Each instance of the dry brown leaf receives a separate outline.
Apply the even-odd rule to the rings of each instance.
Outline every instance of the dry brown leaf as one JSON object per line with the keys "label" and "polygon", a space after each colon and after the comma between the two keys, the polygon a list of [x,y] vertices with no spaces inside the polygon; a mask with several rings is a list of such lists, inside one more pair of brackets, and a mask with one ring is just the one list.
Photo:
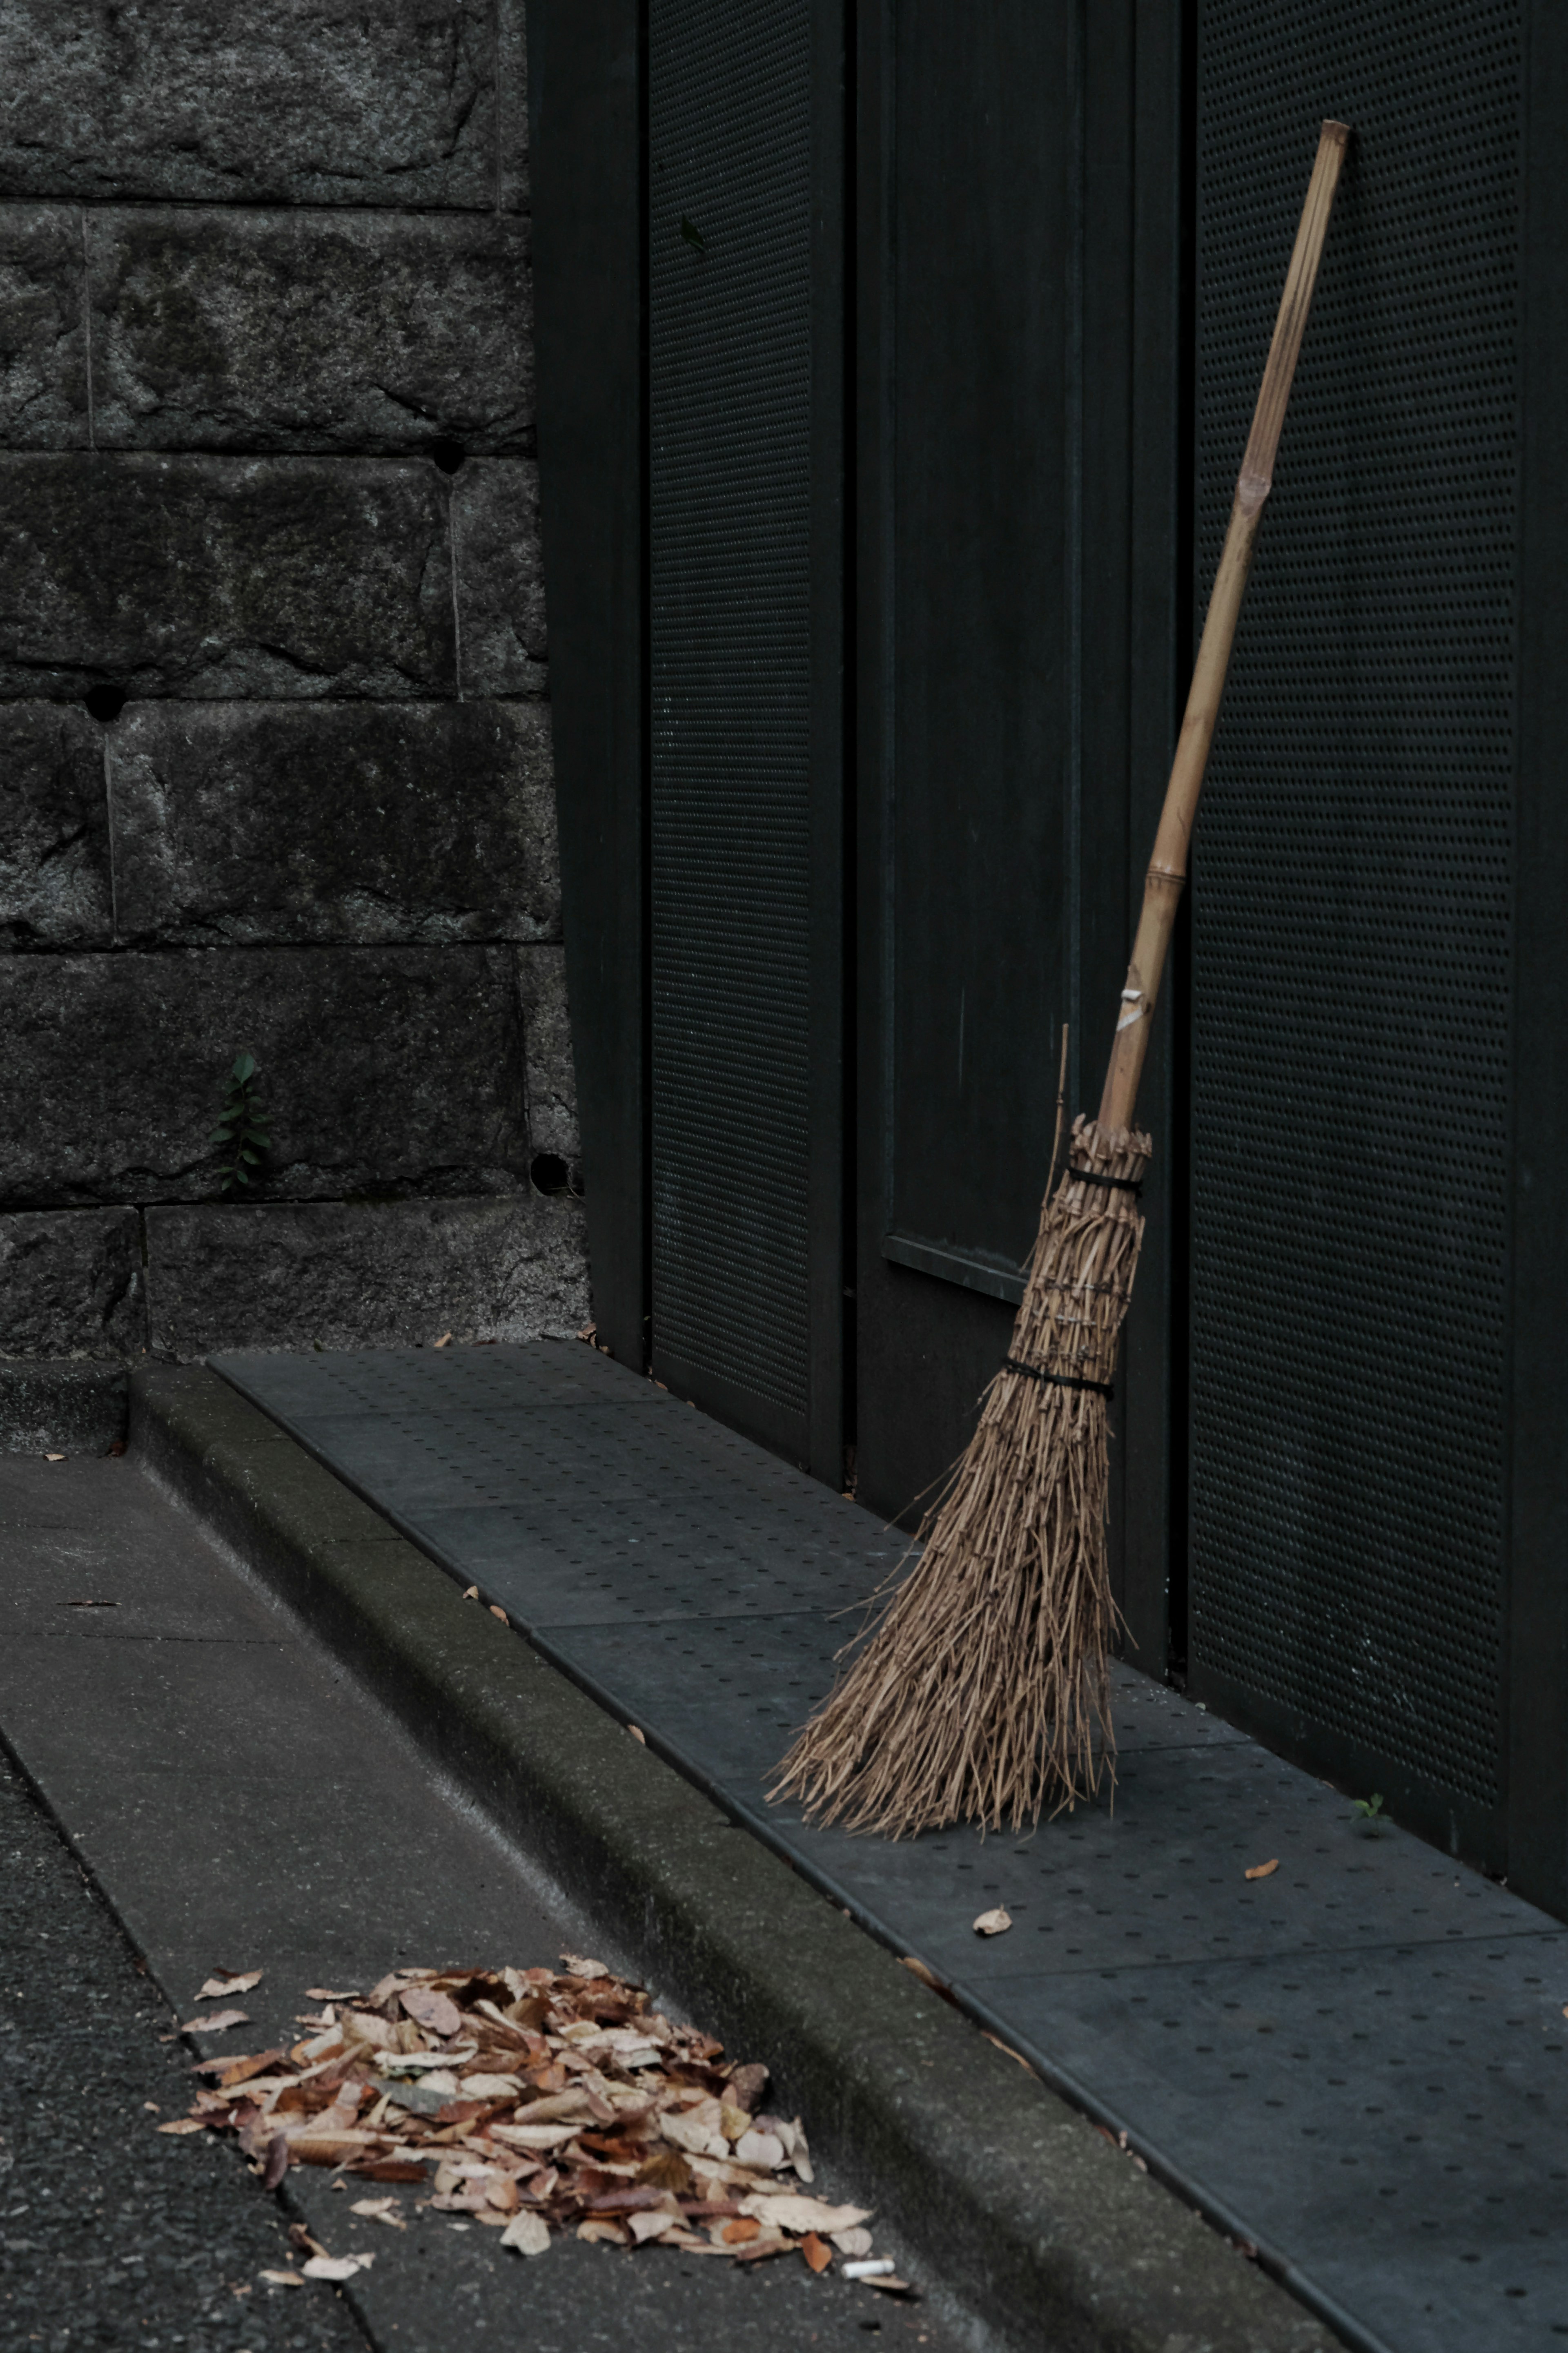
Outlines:
{"label": "dry brown leaf", "polygon": [[252,1990],[262,1979],[265,1971],[258,1968],[237,1973],[219,1974],[209,1977],[201,1987],[196,1997],[198,2000],[228,1999]]}
{"label": "dry brown leaf", "polygon": [[217,2012],[205,2017],[199,2016],[182,2024],[178,2031],[182,2033],[204,2032],[210,2033],[225,2031],[237,2024],[251,2022],[249,2015],[239,2010],[229,2010]]}
{"label": "dry brown leaf", "polygon": [[627,2243],[627,2234],[622,2225],[609,2218],[591,2218],[577,2224],[575,2234],[579,2239],[608,2244],[624,2245]]}
{"label": "dry brown leaf", "polygon": [[477,1585],[473,1585],[464,1590],[462,1598],[466,1599],[479,1600],[479,1591]]}
{"label": "dry brown leaf", "polygon": [[433,1345],[437,1348],[444,1348],[451,1343],[453,1336],[452,1332],[448,1331],[436,1340]]}
{"label": "dry brown leaf", "polygon": [[489,2128],[491,2137],[518,2147],[527,2149],[552,2149],[562,2147],[575,2137],[575,2127],[570,2125],[508,2126],[493,2123]]}
{"label": "dry brown leaf", "polygon": [[1279,1870],[1279,1859],[1275,1858],[1246,1869],[1245,1876],[1247,1881],[1256,1881],[1269,1877]]}
{"label": "dry brown leaf", "polygon": [[307,2261],[303,2267],[304,2276],[308,2279],[319,2279],[342,2283],[354,2276],[364,2265],[366,2259],[353,2255],[339,2258],[317,2255]]}
{"label": "dry brown leaf", "polygon": [[784,2164],[786,2152],[782,2140],[772,2133],[752,2129],[744,2132],[735,2147],[734,2155],[737,2163],[753,2166],[763,2169],[774,2170]]}
{"label": "dry brown leaf", "polygon": [[756,2191],[740,2200],[742,2213],[756,2217],[766,2226],[803,2234],[811,2231],[828,2235],[868,2221],[871,2211],[849,2205],[836,2206],[795,2193]]}
{"label": "dry brown leaf", "polygon": [[510,1620],[504,1609],[497,1604],[489,1605],[490,1614],[504,1625],[510,1625]]}
{"label": "dry brown leaf", "polygon": [[1020,2053],[987,2030],[982,2030],[984,2038],[999,2051],[1032,2073],[1035,2072],[1031,2063]]}
{"label": "dry brown leaf", "polygon": [[305,1998],[326,2002],[358,2000],[360,1997],[356,1989],[336,1989],[321,1987],[310,1987],[304,1989]]}
{"label": "dry brown leaf", "polygon": [[808,2265],[814,2274],[820,2274],[830,2265],[832,2259],[830,2248],[814,2232],[807,2235],[802,2243],[802,2252]]}
{"label": "dry brown leaf", "polygon": [[372,2219],[402,2231],[407,2227],[397,2212],[398,2200],[389,2196],[382,2199],[363,2199],[354,2201],[350,2210],[354,2214]]}
{"label": "dry brown leaf", "polygon": [[204,2117],[188,2116],[160,2124],[154,2128],[161,2133],[173,2136],[182,2136],[206,2129],[206,2121]]}
{"label": "dry brown leaf", "polygon": [[732,2251],[732,2260],[739,2264],[763,2260],[793,2252],[795,2242],[786,2237],[764,2233],[761,2238],[748,2245]]}
{"label": "dry brown leaf", "polygon": [[276,2286],[299,2287],[304,2284],[303,2276],[296,2271],[268,2268],[261,2271],[258,2275],[263,2281]]}
{"label": "dry brown leaf", "polygon": [[212,2075],[215,2088],[227,2089],[259,2075],[286,2055],[280,2048],[256,2054],[197,2061],[192,2072]]}
{"label": "dry brown leaf", "polygon": [[769,2079],[769,2070],[760,2063],[749,2063],[734,2069],[727,2087],[728,2099],[749,2115],[754,2112]]}
{"label": "dry brown leaf", "polygon": [[988,1937],[1006,1932],[1013,1925],[1011,1916],[1005,1908],[999,1906],[982,1912],[973,1922],[973,1932]]}
{"label": "dry brown leaf", "polygon": [[848,2230],[829,2233],[833,2246],[847,2258],[865,2258],[871,2253],[872,2241],[870,2232],[862,2227],[855,2227]]}
{"label": "dry brown leaf", "polygon": [[639,2243],[660,2237],[679,2223],[679,2215],[663,2211],[642,2211],[630,2213],[626,2220],[635,2243]]}
{"label": "dry brown leaf", "polygon": [[635,1725],[628,1725],[626,1728],[631,1737],[640,1745],[646,1746],[646,1736],[641,1728]]}
{"label": "dry brown leaf", "polygon": [[426,2031],[446,2039],[459,2033],[463,2025],[462,2013],[446,1994],[415,1987],[403,1989],[398,1996],[401,2008]]}
{"label": "dry brown leaf", "polygon": [[735,2218],[724,2223],[720,2230],[719,2235],[725,2244],[734,2245],[744,2244],[761,2236],[762,2223],[752,2217]]}
{"label": "dry brown leaf", "polygon": [[931,1990],[942,1993],[946,1991],[943,1982],[925,1961],[914,1956],[908,1955],[901,1957],[901,1965]]}
{"label": "dry brown leaf", "polygon": [[597,1959],[563,1951],[559,1957],[568,1976],[586,1980],[592,1980],[609,1978],[611,1974],[603,1962]]}
{"label": "dry brown leaf", "polygon": [[516,2215],[505,2227],[500,2243],[530,2257],[538,2256],[548,2251],[550,2241],[549,2226],[539,2214],[524,2210]]}
{"label": "dry brown leaf", "polygon": [[867,2284],[884,2293],[913,2300],[916,2293],[910,2284],[890,2273],[868,2279]]}
{"label": "dry brown leaf", "polygon": [[49,1462],[58,1462],[68,1459],[64,1453],[47,1453],[44,1459]]}

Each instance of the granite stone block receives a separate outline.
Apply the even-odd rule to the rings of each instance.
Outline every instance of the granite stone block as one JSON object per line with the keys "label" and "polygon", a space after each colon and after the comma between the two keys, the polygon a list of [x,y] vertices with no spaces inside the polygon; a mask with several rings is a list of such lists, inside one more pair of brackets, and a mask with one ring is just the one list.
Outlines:
{"label": "granite stone block", "polygon": [[494,0],[274,0],[267,9],[240,9],[223,0],[0,0],[0,194],[105,199],[492,208],[496,200]]}
{"label": "granite stone block", "polygon": [[463,691],[469,694],[528,695],[544,692],[548,681],[537,464],[523,459],[474,459],[461,468],[452,482],[452,522],[458,585],[459,657]]}
{"label": "granite stone block", "polygon": [[529,223],[489,215],[215,208],[111,208],[89,216],[96,439],[100,448],[415,452],[441,437],[477,451],[532,454],[533,406]]}
{"label": "granite stone block", "polygon": [[573,1333],[587,1319],[588,1304],[584,1227],[579,1203],[527,1194],[509,1198],[245,1207],[166,1207],[148,1211],[149,1282],[155,1346],[184,1359],[228,1347],[346,1348],[432,1343],[448,1331],[459,1341],[513,1341]]}
{"label": "granite stone block", "polygon": [[580,1152],[573,1053],[563,948],[538,945],[519,951],[519,988],[523,1016],[528,1094],[528,1126],[532,1153],[556,1155],[574,1170]]}
{"label": "granite stone block", "polygon": [[112,915],[102,730],[79,708],[41,702],[0,702],[0,949],[108,945],[111,939]]}
{"label": "granite stone block", "polygon": [[120,1206],[96,1209],[22,1212],[0,1216],[0,1357],[59,1357],[141,1353],[147,1344],[140,1219],[134,1207]]}
{"label": "granite stone block", "polygon": [[119,936],[149,944],[416,943],[559,938],[560,894],[548,706],[535,703],[192,703],[167,702],[132,705],[108,733]]}
{"label": "granite stone block", "polygon": [[80,1359],[17,1361],[0,1360],[0,1452],[24,1453],[102,1454],[125,1438],[128,1419],[129,1370],[122,1361],[93,1362]]}
{"label": "granite stone block", "polygon": [[334,695],[399,697],[448,691],[453,684],[453,631],[444,480],[426,460],[183,457],[97,454],[0,458],[0,695],[73,696],[103,681],[139,695],[312,699]]}
{"label": "granite stone block", "polygon": [[28,205],[0,205],[0,448],[87,448],[89,438],[86,342],[83,315],[83,253],[80,218],[73,208]]}
{"label": "granite stone block", "polygon": [[[498,0],[497,16],[498,35],[496,72],[499,159],[498,181],[500,206],[506,212],[527,212],[531,206],[529,166],[529,125],[525,0]],[[637,70],[634,61],[628,61],[632,72]]]}
{"label": "granite stone block", "polygon": [[527,1180],[521,1028],[510,947],[233,950],[0,958],[0,1203],[15,1207],[218,1198],[221,1170],[209,1137],[233,1059],[243,1049],[256,1056],[272,1130],[261,1187],[269,1197],[306,1198],[370,1191],[452,1194],[512,1190]]}

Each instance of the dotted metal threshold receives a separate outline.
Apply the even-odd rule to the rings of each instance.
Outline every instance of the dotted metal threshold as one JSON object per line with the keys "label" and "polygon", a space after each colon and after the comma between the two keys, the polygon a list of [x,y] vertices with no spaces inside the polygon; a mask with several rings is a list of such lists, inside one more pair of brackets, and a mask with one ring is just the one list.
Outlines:
{"label": "dotted metal threshold", "polygon": [[[963,2005],[1235,2235],[1363,2353],[1518,2353],[1568,2343],[1568,1929],[1399,1830],[1370,1837],[1338,1794],[1149,1679],[1119,1670],[1116,1805],[1082,1808],[1021,1839],[951,1831],[899,1845],[810,1829],[763,1794],[791,1732],[826,1687],[858,1604],[896,1562],[902,1541],[868,1513],[578,1343],[215,1358],[212,1365],[466,1585],[477,1582],[549,1656],[899,1952],[918,1955],[951,1984]],[[1003,1937],[977,1939],[969,1923],[1000,1901],[1016,1924]],[[1248,1883],[1246,1866],[1278,1855],[1277,1873]]]}

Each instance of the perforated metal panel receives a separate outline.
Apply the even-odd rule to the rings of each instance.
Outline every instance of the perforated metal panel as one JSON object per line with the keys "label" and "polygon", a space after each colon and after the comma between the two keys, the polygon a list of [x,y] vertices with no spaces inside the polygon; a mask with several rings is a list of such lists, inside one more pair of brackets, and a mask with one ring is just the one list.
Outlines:
{"label": "perforated metal panel", "polygon": [[1482,1807],[1500,1797],[1515,610],[1521,26],[1510,0],[1200,1],[1197,336],[1198,581],[1207,594],[1321,117],[1347,119],[1355,132],[1244,617],[1198,836],[1194,900],[1192,1660],[1205,1668]]}
{"label": "perforated metal panel", "polygon": [[808,0],[653,0],[650,14],[653,1305],[655,1347],[795,1413],[807,1404],[811,859],[811,526],[812,493],[811,12]]}

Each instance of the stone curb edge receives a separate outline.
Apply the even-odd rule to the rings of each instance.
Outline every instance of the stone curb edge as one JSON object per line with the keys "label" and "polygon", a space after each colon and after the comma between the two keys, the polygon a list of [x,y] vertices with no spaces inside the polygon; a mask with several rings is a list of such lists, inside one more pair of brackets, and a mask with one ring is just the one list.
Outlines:
{"label": "stone curb edge", "polygon": [[468,1796],[592,1908],[614,1917],[642,1968],[738,2051],[765,2056],[790,2104],[809,2116],[815,2144],[854,2173],[884,2213],[1005,2343],[1081,2353],[1328,2353],[1337,2341],[1319,2319],[1222,2241],[1193,2209],[1110,2147],[1064,2101],[1007,2058],[771,1851],[623,1727],[518,1634],[462,1597],[452,1578],[265,1415],[205,1366],[157,1367],[132,1376],[131,1451],[292,1608]]}

